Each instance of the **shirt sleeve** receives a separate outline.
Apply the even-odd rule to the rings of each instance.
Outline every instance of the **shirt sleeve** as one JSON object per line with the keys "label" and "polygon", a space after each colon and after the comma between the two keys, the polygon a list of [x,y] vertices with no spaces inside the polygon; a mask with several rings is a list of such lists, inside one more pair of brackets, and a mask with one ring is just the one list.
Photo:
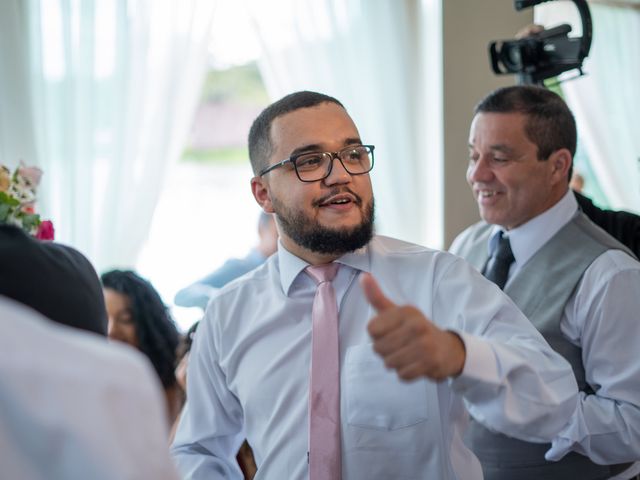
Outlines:
{"label": "shirt sleeve", "polygon": [[244,478],[235,458],[244,437],[242,433],[242,409],[237,399],[228,388],[225,375],[219,364],[217,347],[214,337],[214,311],[210,309],[198,329],[190,355],[187,373],[187,399],[171,450],[178,470],[184,480],[198,480],[235,479],[240,480]]}
{"label": "shirt sleeve", "polygon": [[594,392],[581,392],[578,405],[569,423],[553,440],[551,449],[546,454],[547,460],[558,460],[572,450],[585,455],[597,463],[608,464],[628,462],[640,459],[640,362],[638,358],[638,340],[640,336],[640,265],[620,251],[610,251],[597,258],[586,272],[573,298],[569,301],[565,310],[566,322],[561,323],[562,332],[572,341],[582,346],[582,356],[587,381]]}
{"label": "shirt sleeve", "polygon": [[476,420],[491,430],[529,442],[549,442],[566,424],[577,402],[577,385],[570,365],[550,347],[541,335],[508,297],[496,286],[483,277],[463,260],[457,259],[443,274],[437,288],[433,313],[436,324],[455,325],[451,329],[460,335],[466,347],[466,359],[462,374],[450,381],[453,390],[462,396],[469,412]]}

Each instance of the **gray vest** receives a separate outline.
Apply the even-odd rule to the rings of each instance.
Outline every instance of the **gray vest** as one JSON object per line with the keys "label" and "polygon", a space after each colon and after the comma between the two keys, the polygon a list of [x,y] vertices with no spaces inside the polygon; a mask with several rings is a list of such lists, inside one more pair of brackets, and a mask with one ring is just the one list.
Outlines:
{"label": "gray vest", "polygon": [[[565,339],[560,330],[560,323],[566,303],[574,292],[584,272],[595,259],[607,250],[614,249],[622,250],[632,255],[629,250],[594,224],[583,213],[579,213],[553,237],[522,267],[517,275],[507,284],[505,291],[545,338],[552,348],[559,353],[571,364],[580,390],[592,393],[591,387],[586,383],[581,349]],[[572,452],[558,462],[546,462],[544,455],[551,445],[525,442],[492,432],[472,420],[464,440],[480,460],[486,480],[562,480],[572,478],[589,480],[606,479],[628,468],[631,464],[602,466],[592,462],[585,456]],[[488,241],[492,230],[491,226],[481,221],[463,233],[462,239],[453,253],[465,258],[480,271],[488,259]]]}

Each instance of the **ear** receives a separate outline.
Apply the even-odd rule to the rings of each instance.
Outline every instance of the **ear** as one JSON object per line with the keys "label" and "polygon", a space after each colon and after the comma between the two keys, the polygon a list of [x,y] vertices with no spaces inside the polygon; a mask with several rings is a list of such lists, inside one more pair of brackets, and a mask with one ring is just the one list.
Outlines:
{"label": "ear", "polygon": [[274,213],[271,201],[268,183],[260,177],[255,176],[251,180],[251,186],[253,195],[256,201],[266,213]]}
{"label": "ear", "polygon": [[572,155],[569,150],[565,148],[561,148],[551,154],[547,161],[551,163],[550,164],[552,179],[555,182],[561,182],[568,185],[569,177],[569,171],[573,161]]}

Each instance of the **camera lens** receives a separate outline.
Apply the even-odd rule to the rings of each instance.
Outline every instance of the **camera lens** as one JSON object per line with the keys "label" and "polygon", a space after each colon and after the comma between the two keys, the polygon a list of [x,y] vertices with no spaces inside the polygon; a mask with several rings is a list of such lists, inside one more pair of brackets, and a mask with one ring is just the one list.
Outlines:
{"label": "camera lens", "polygon": [[520,70],[522,67],[522,57],[520,49],[518,45],[511,45],[506,49],[505,56],[505,63],[509,65],[509,70]]}

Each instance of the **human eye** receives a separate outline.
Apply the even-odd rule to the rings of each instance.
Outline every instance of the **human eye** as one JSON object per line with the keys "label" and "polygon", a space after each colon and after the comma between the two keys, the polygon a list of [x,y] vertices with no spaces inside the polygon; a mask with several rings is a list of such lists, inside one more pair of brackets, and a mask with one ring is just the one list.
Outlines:
{"label": "human eye", "polygon": [[492,157],[492,161],[497,164],[503,164],[508,162],[509,160],[509,158],[505,156],[500,155],[496,156],[495,155]]}
{"label": "human eye", "polygon": [[324,155],[321,153],[312,153],[298,156],[295,163],[298,170],[307,171],[317,169],[323,162]]}
{"label": "human eye", "polygon": [[342,160],[347,162],[354,163],[359,163],[368,156],[368,151],[366,147],[362,146],[357,146],[342,151],[340,156]]}
{"label": "human eye", "polygon": [[133,323],[134,319],[132,308],[129,306],[124,306],[115,311],[113,316],[115,321],[125,324],[129,323]]}

